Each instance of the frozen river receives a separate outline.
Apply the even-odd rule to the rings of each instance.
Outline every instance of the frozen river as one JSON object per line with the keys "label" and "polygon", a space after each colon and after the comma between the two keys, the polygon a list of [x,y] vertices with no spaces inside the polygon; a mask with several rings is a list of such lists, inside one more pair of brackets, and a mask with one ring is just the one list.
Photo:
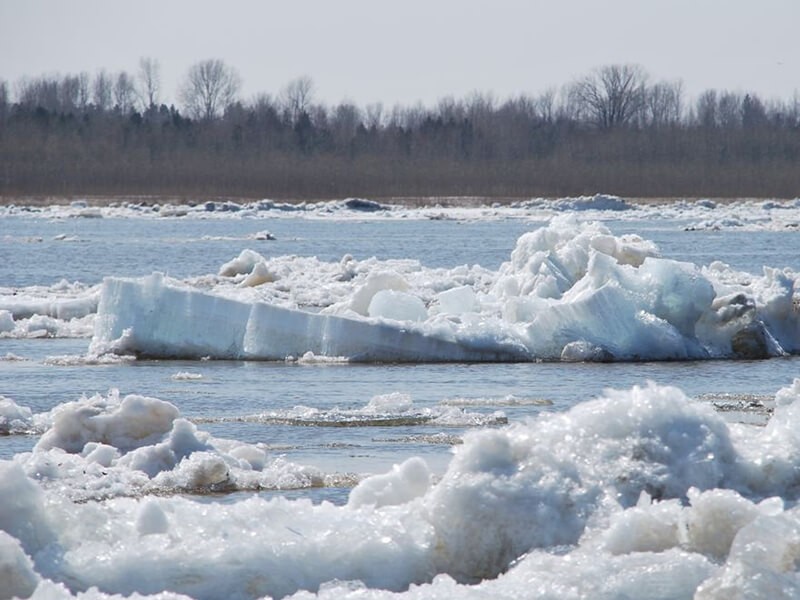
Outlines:
{"label": "frozen river", "polygon": [[[685,347],[709,352],[709,360],[586,362],[579,361],[351,363],[320,356],[265,361],[120,358],[88,355],[100,285],[106,276],[138,281],[156,271],[207,293],[239,299],[241,287],[220,287],[220,268],[249,248],[287,285],[272,292],[274,302],[307,301],[313,312],[348,301],[350,292],[332,282],[327,265],[355,264],[353,280],[390,267],[406,279],[428,307],[437,305],[447,277],[480,291],[481,315],[494,308],[501,275],[521,235],[547,227],[562,208],[545,205],[459,210],[350,211],[320,205],[297,213],[269,207],[179,209],[155,217],[150,209],[104,210],[80,205],[44,213],[8,209],[0,218],[0,340],[0,435],[0,480],[0,495],[19,499],[0,508],[0,599],[4,588],[68,598],[92,587],[88,597],[169,591],[197,598],[282,596],[304,590],[326,597],[389,597],[388,589],[409,597],[517,597],[524,590],[538,597],[690,598],[696,589],[713,599],[753,585],[753,574],[769,574],[760,593],[776,584],[800,594],[793,541],[800,538],[796,508],[800,449],[793,385],[800,363],[794,352],[764,360],[720,360],[701,337]],[[779,268],[788,282],[800,271],[800,236],[793,225],[798,209],[753,204],[715,209],[687,204],[681,210],[602,210],[577,210],[578,223],[598,219],[616,241],[635,234],[671,261],[693,264],[698,277],[721,272],[726,285],[757,285],[764,266]],[[794,334],[765,311],[766,330],[788,349]],[[768,540],[774,559],[749,555],[752,540]],[[112,306],[112,318],[142,319],[137,312]],[[55,314],[66,297],[77,315]],[[730,270],[707,270],[716,260]]]}

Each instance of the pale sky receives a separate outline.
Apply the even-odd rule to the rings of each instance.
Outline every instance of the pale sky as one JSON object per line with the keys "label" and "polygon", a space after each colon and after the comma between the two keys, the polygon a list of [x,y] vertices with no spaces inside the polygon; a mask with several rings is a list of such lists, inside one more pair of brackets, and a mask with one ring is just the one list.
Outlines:
{"label": "pale sky", "polygon": [[653,81],[682,79],[689,99],[709,88],[758,93],[762,98],[790,99],[800,86],[800,0],[491,0],[411,0],[387,2],[360,0],[249,1],[245,0],[143,0],[124,2],[113,0],[0,0],[0,77],[13,85],[20,77],[125,70],[135,75],[140,57],[149,56],[160,62],[162,79],[161,102],[176,103],[179,83],[193,62],[216,57],[238,70],[243,82],[242,96],[246,101],[258,93],[276,94],[292,79],[307,75],[313,79],[315,100],[331,104],[347,99],[361,106],[374,102],[431,105],[445,96],[464,98],[474,91],[489,92],[499,99],[522,93],[534,94],[569,82],[598,66],[619,63],[642,64]]}

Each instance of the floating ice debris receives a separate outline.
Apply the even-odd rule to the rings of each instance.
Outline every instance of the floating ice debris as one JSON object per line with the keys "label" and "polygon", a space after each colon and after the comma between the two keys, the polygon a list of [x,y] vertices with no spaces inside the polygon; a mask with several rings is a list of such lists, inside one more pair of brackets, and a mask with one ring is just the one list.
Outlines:
{"label": "floating ice debris", "polygon": [[[537,359],[575,361],[662,360],[717,358],[762,358],[800,352],[800,316],[795,299],[796,273],[766,267],[762,276],[738,273],[718,262],[701,269],[695,265],[660,257],[655,244],[636,235],[614,236],[604,225],[562,217],[519,238],[509,260],[496,273],[478,268],[425,269],[417,263],[389,265],[375,261],[328,263],[306,258],[301,262],[269,260],[249,249],[221,267],[220,275],[233,280],[199,288],[157,274],[139,279],[106,278],[102,286],[92,345],[93,354],[109,347],[147,357],[282,360],[305,355],[337,357],[353,361],[524,361]],[[295,300],[309,298],[309,306],[285,302],[288,289]]]}
{"label": "floating ice debris", "polygon": [[[708,221],[710,213],[719,226],[739,221],[745,229],[784,230],[800,222],[800,200],[744,200],[717,202],[705,199],[638,202],[604,194],[589,196],[551,199],[539,198],[514,202],[506,205],[495,203],[488,205],[475,198],[450,198],[442,205],[418,207],[401,204],[382,204],[373,200],[358,198],[320,202],[283,203],[267,200],[240,203],[215,201],[177,205],[169,204],[152,206],[141,203],[112,204],[107,206],[54,205],[30,207],[14,205],[0,207],[0,214],[28,218],[106,217],[144,219],[236,219],[261,218],[266,214],[273,218],[336,219],[426,219],[445,220],[506,219],[546,220],[556,214],[568,212],[590,219],[618,219],[622,213],[627,220],[653,220]],[[441,199],[431,198],[431,203]]]}
{"label": "floating ice debris", "polygon": [[349,198],[344,201],[344,206],[351,210],[357,211],[372,212],[385,210],[388,208],[377,202],[370,200],[358,198]]}
{"label": "floating ice debris", "polygon": [[351,409],[335,407],[331,409],[322,409],[304,406],[297,406],[292,409],[267,411],[254,415],[197,419],[196,423],[215,422],[243,422],[297,426],[332,427],[406,427],[410,426],[463,427],[476,427],[507,424],[508,420],[503,411],[496,411],[488,414],[466,411],[459,407],[451,407],[417,408],[408,394],[396,393],[374,396],[364,407]]}
{"label": "floating ice debris", "polygon": [[100,286],[88,286],[78,283],[70,284],[64,280],[52,286],[35,286],[24,288],[6,289],[0,287],[0,337],[21,338],[52,337],[91,337],[100,293]]}
{"label": "floating ice debris", "polygon": [[262,230],[253,234],[252,239],[260,241],[273,241],[277,238],[270,232],[266,230]]}
{"label": "floating ice debris", "polygon": [[135,395],[121,397],[115,390],[107,396],[96,395],[60,405],[48,413],[33,415],[29,409],[16,405],[12,400],[0,397],[0,433],[11,434],[43,432],[32,453],[19,455],[16,460],[23,465],[26,473],[46,489],[60,489],[66,481],[71,484],[60,492],[77,501],[110,497],[182,492],[203,493],[242,490],[288,489],[341,484],[343,474],[325,474],[315,469],[294,464],[278,456],[270,456],[263,447],[230,440],[216,439],[182,417],[174,405],[159,399]]}
{"label": "floating ice debris", "polygon": [[593,196],[586,196],[575,198],[562,199],[542,202],[541,206],[560,211],[586,211],[590,210],[603,211],[627,211],[637,209],[635,206],[618,197],[601,194],[597,194]]}
{"label": "floating ice debris", "polygon": [[62,320],[85,317],[96,312],[99,298],[100,286],[88,286],[78,283],[72,284],[62,281],[55,285],[47,287],[38,286],[8,290],[0,288],[0,310],[8,311],[14,319],[29,318],[35,315],[52,317]]}
{"label": "floating ice debris", "polygon": [[449,398],[440,401],[439,405],[452,406],[480,406],[503,407],[536,406],[553,406],[553,401],[545,398],[531,397],[522,397],[514,395],[507,395],[502,397],[487,397],[465,398],[461,397]]}
{"label": "floating ice debris", "polygon": [[171,379],[177,381],[198,381],[203,379],[205,377],[200,373],[184,371],[172,374]]}
{"label": "floating ice debris", "polygon": [[220,267],[219,275],[227,277],[251,273],[256,265],[264,261],[264,257],[252,250],[247,249],[242,251],[238,257],[226,263]]}
{"label": "floating ice debris", "polygon": [[34,426],[32,413],[29,408],[19,406],[11,399],[0,395],[0,435],[5,435],[28,432],[32,431]]}

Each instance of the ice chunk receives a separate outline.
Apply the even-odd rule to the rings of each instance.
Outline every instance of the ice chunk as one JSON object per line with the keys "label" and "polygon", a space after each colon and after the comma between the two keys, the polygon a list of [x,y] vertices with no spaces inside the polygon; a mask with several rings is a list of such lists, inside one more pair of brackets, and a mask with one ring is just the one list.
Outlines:
{"label": "ice chunk", "polygon": [[275,274],[271,272],[264,262],[258,262],[253,267],[250,273],[238,284],[242,287],[254,287],[266,283],[273,282],[278,278]]}
{"label": "ice chunk", "polygon": [[[800,381],[780,391],[773,422],[765,428],[731,426],[708,406],[690,399],[677,389],[652,385],[625,391],[612,391],[568,410],[466,435],[440,482],[434,482],[425,461],[417,457],[358,483],[345,506],[255,494],[200,501],[173,492],[231,489],[267,459],[259,448],[212,438],[179,418],[159,442],[132,451],[101,470],[125,473],[125,457],[136,453],[143,459],[169,458],[148,487],[126,489],[126,496],[78,503],[64,498],[65,491],[91,486],[89,456],[106,447],[86,444],[86,458],[57,449],[33,451],[0,466],[0,582],[20,581],[23,596],[35,586],[40,597],[105,599],[108,594],[186,594],[192,597],[282,597],[296,593],[296,598],[518,598],[668,598],[797,597],[800,556],[800,510],[796,507],[798,447],[796,428]],[[402,410],[411,402],[400,393],[374,398],[364,410]],[[47,470],[63,477],[52,485],[28,478]],[[278,485],[300,471],[288,469],[274,476]],[[140,494],[168,491],[159,497]]]}
{"label": "ice chunk", "polygon": [[0,435],[30,431],[33,426],[33,418],[32,411],[28,408],[17,405],[13,400],[4,396],[0,395]]}
{"label": "ice chunk", "polygon": [[0,461],[0,496],[3,500],[0,504],[0,531],[4,531],[20,541],[23,549],[28,555],[32,555],[55,539],[55,534],[49,521],[45,507],[45,497],[40,487],[28,478],[20,465],[9,461]]}
{"label": "ice chunk", "polygon": [[99,286],[88,286],[78,283],[71,283],[63,280],[51,286],[37,286],[16,289],[10,294],[0,294],[0,311],[6,310],[10,312],[14,320],[26,319],[35,316],[44,316],[65,321],[83,318],[96,312],[100,290]]}
{"label": "ice chunk", "polygon": [[232,277],[238,275],[251,273],[256,265],[264,261],[264,257],[259,253],[249,249],[244,249],[238,257],[222,265],[219,271],[219,275],[227,277]]}
{"label": "ice chunk", "polygon": [[265,303],[248,303],[206,293],[165,279],[159,274],[140,280],[107,278],[103,285],[103,292],[90,351],[99,352],[115,346],[124,337],[124,350],[147,356],[239,358],[284,360],[287,356],[302,356],[309,351],[318,356],[345,357],[357,361],[481,361],[518,360],[529,357],[520,344],[501,336],[488,336],[482,331],[480,336],[457,338],[452,331],[408,327],[409,323],[377,323],[334,315],[292,310]]}
{"label": "ice chunk", "polygon": [[200,358],[207,356],[218,358],[243,358],[243,339],[252,307],[247,303],[202,293],[173,281],[166,284],[162,274],[154,274],[140,281],[105,278],[95,326],[95,332],[90,351],[95,352],[102,351],[125,335],[125,351],[153,356],[176,356]]}
{"label": "ice chunk", "polygon": [[477,296],[471,286],[460,286],[437,294],[435,298],[437,302],[436,312],[441,313],[457,315],[473,312],[479,312],[481,308]]}
{"label": "ice chunk", "polygon": [[35,573],[31,559],[25,554],[18,540],[0,529],[0,585],[0,600],[9,600],[13,598],[27,598],[32,595],[39,581],[39,576]]}
{"label": "ice chunk", "polygon": [[657,246],[653,243],[637,235],[629,234],[618,237],[608,234],[600,234],[592,237],[590,245],[592,249],[615,258],[619,264],[624,264],[638,267],[648,258],[657,257],[659,253]]}
{"label": "ice chunk", "polygon": [[356,211],[372,212],[385,210],[388,208],[377,202],[371,200],[358,198],[349,198],[344,201],[344,206],[348,209]]}
{"label": "ice chunk", "polygon": [[584,340],[575,341],[567,343],[562,350],[560,360],[567,362],[610,362],[614,360],[614,355],[607,349]]}
{"label": "ice chunk", "polygon": [[696,490],[690,490],[688,496],[692,507],[685,510],[681,520],[681,528],[685,548],[698,552],[717,560],[725,560],[735,537],[741,529],[756,519],[761,514],[757,505],[731,490],[711,490],[701,494]]}
{"label": "ice chunk", "polygon": [[656,316],[670,323],[683,335],[690,338],[695,337],[695,325],[704,313],[710,309],[716,294],[711,283],[703,277],[693,264],[649,257],[641,264],[639,275],[645,284],[642,291],[653,298],[652,311]]}
{"label": "ice chunk", "polygon": [[[437,534],[436,559],[445,571],[464,581],[497,576],[513,559],[534,548],[577,543],[589,518],[608,493],[626,508],[636,504],[643,489],[655,498],[681,498],[691,486],[708,489],[720,486],[733,472],[736,454],[725,422],[708,407],[693,404],[677,389],[651,386],[624,392],[614,392],[597,401],[586,402],[561,415],[541,415],[533,427],[514,426],[498,431],[484,431],[467,434],[442,480],[425,498]],[[657,534],[655,545],[664,547],[664,534]]]}
{"label": "ice chunk", "polygon": [[[63,405],[44,415],[35,415],[36,428],[51,427],[23,462],[26,474],[47,489],[56,488],[61,495],[80,501],[120,495],[173,492],[177,490],[197,492],[309,487],[323,485],[326,477],[315,469],[291,463],[279,457],[270,457],[262,448],[236,441],[215,439],[185,419],[173,417],[174,407],[163,401],[131,395],[121,402],[114,392],[107,399],[96,396]],[[159,402],[167,413],[158,418]],[[69,480],[76,485],[64,487]],[[87,440],[104,439],[107,443]]]}
{"label": "ice chunk", "polygon": [[[143,445],[124,455],[117,463],[129,468],[145,472],[150,478],[154,477],[163,471],[170,471],[184,459],[196,452],[203,452],[210,449],[208,442],[208,434],[198,431],[195,425],[180,417],[171,424],[171,429],[165,439],[154,444]],[[187,477],[185,481],[189,481],[192,477]],[[165,438],[162,434],[159,439]]]}
{"label": "ice chunk", "polygon": [[82,452],[88,442],[98,442],[124,450],[129,450],[150,444],[162,437],[165,432],[170,431],[179,412],[175,406],[162,400],[135,395],[129,395],[120,400],[117,394],[113,394],[107,398],[97,395],[90,399],[65,404],[55,408],[52,415],[53,425],[40,439],[35,448],[41,450],[59,448],[74,453]]}
{"label": "ice chunk", "polygon": [[362,481],[350,493],[348,504],[354,507],[372,505],[378,508],[385,506],[404,504],[427,493],[431,483],[431,474],[425,461],[418,457],[409,459],[400,465],[394,465],[391,471],[387,473],[370,477]]}
{"label": "ice chunk", "polygon": [[120,456],[117,448],[106,444],[94,442],[89,442],[84,446],[82,454],[88,462],[96,463],[104,467],[109,467]]}
{"label": "ice chunk", "polygon": [[653,502],[648,493],[643,491],[636,505],[627,509],[614,513],[607,528],[601,532],[601,547],[611,553],[617,555],[635,552],[663,552],[679,546],[679,521],[681,517],[681,504],[676,500]]}
{"label": "ice chunk", "polygon": [[187,490],[199,490],[208,489],[220,491],[224,489],[231,479],[230,468],[223,456],[213,452],[204,450],[201,445],[181,451],[173,446],[172,450],[176,459],[182,455],[184,455],[176,465],[165,465],[172,468],[165,468],[153,478],[153,485],[167,489],[177,488]]}
{"label": "ice chunk", "polygon": [[364,410],[366,412],[377,413],[398,412],[402,412],[411,410],[413,406],[413,402],[410,395],[398,392],[388,394],[378,395],[371,398]]}
{"label": "ice chunk", "polygon": [[[247,250],[221,270],[237,278],[229,281],[214,277],[192,286],[156,274],[140,279],[107,278],[102,286],[90,352],[96,354],[112,351],[154,357],[282,360],[306,355],[359,361],[626,360],[667,360],[733,357],[760,358],[800,352],[800,314],[794,300],[796,274],[767,268],[762,277],[745,276],[717,263],[705,268],[661,257],[653,243],[633,235],[615,236],[601,223],[582,223],[566,215],[520,237],[508,261],[495,272],[474,268],[424,269],[417,263],[358,261],[346,256],[339,264],[292,257],[266,262],[260,255]],[[53,323],[30,322],[27,327],[41,327],[44,336],[58,329]],[[280,278],[281,286],[262,285]]]}
{"label": "ice chunk", "polygon": [[622,211],[633,210],[635,207],[619,197],[602,194],[596,194],[593,196],[582,196],[574,198],[561,199],[549,202],[549,206],[553,209],[567,211],[584,211],[588,210],[607,211]]}
{"label": "ice chunk", "polygon": [[717,600],[734,597],[745,598],[800,598],[800,583],[797,576],[797,565],[800,561],[800,524],[795,511],[774,516],[761,516],[740,530],[734,539],[728,560],[720,571],[699,586],[695,595],[697,600]]}
{"label": "ice chunk", "polygon": [[370,317],[414,322],[425,321],[429,315],[422,300],[411,294],[390,290],[381,290],[372,297],[367,312]]}
{"label": "ice chunk", "polygon": [[388,290],[403,292],[408,290],[409,284],[402,276],[395,272],[387,271],[379,271],[370,273],[363,285],[354,292],[349,304],[349,308],[356,313],[362,315],[366,316],[371,302],[373,298],[378,292]]}

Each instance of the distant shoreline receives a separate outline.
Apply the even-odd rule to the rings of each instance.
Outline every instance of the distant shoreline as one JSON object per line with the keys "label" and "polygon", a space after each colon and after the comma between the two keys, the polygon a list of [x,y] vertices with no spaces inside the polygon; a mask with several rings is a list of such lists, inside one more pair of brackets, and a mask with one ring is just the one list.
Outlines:
{"label": "distant shoreline", "polygon": [[[168,195],[160,196],[138,195],[104,196],[76,195],[66,196],[0,196],[0,206],[8,206],[12,205],[38,207],[53,206],[65,206],[76,201],[84,201],[90,206],[103,207],[119,204],[166,205],[195,205],[210,201],[219,202],[232,202],[244,204],[265,199],[293,204],[323,202],[342,200],[347,197],[306,199],[292,198],[225,197],[221,196],[201,197],[188,196],[182,197]],[[490,206],[494,204],[506,205],[538,198],[533,196],[519,197],[453,196],[412,196],[402,197],[370,197],[364,198],[383,204],[423,208],[439,206],[448,207],[473,207]],[[710,200],[716,203],[725,204],[747,200],[751,201],[768,200],[789,202],[797,198],[758,197],[724,198],[700,196],[692,197],[632,197],[618,196],[631,204],[666,204],[679,201],[696,202],[702,200]],[[543,197],[550,200],[573,196]]]}

